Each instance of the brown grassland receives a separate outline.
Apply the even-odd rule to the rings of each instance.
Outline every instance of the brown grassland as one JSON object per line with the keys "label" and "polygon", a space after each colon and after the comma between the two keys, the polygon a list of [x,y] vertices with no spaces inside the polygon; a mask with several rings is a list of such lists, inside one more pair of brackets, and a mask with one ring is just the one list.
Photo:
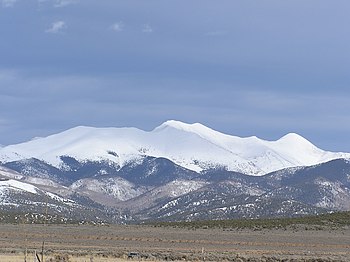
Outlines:
{"label": "brown grassland", "polygon": [[233,228],[198,228],[167,226],[137,225],[107,225],[103,226],[81,225],[56,225],[0,224],[0,262],[15,262],[24,261],[24,251],[28,250],[28,261],[34,261],[32,253],[36,250],[39,254],[44,240],[44,261],[96,262],[125,261],[130,251],[139,253],[132,259],[138,261],[259,261],[350,261],[350,229],[346,227],[334,229],[312,229],[302,226],[290,228],[261,229],[257,230],[246,228],[241,229]]}

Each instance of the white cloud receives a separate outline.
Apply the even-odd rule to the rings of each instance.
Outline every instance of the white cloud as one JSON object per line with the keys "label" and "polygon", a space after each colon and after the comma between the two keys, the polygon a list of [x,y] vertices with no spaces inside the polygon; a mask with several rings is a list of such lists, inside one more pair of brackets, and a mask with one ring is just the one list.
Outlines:
{"label": "white cloud", "polygon": [[69,5],[74,4],[78,2],[78,0],[37,0],[39,5],[48,3],[49,5],[53,5],[53,7],[57,8],[64,7]]}
{"label": "white cloud", "polygon": [[18,0],[2,0],[1,3],[2,1],[2,6],[5,7],[13,7],[14,5],[17,1]]}
{"label": "white cloud", "polygon": [[54,4],[54,7],[63,7],[73,4],[77,2],[77,0],[56,0]]}
{"label": "white cloud", "polygon": [[152,33],[154,31],[152,27],[148,24],[144,24],[142,27],[142,32],[145,33]]}
{"label": "white cloud", "polygon": [[115,32],[119,32],[123,31],[124,27],[124,24],[122,22],[118,22],[116,23],[115,23],[111,26],[112,30],[117,31]]}
{"label": "white cloud", "polygon": [[65,27],[66,29],[66,23],[63,21],[57,21],[53,23],[50,28],[49,28],[44,32],[51,33],[57,33],[61,32]]}

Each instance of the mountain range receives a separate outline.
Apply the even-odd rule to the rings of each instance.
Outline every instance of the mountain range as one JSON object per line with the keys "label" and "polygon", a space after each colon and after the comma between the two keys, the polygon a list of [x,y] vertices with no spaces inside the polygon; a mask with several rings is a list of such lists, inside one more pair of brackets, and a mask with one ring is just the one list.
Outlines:
{"label": "mountain range", "polygon": [[319,149],[305,138],[293,133],[288,134],[275,141],[268,141],[253,137],[242,138],[221,133],[198,123],[189,124],[171,120],[148,132],[134,128],[97,128],[80,126],[60,133],[19,144],[0,147],[0,206],[3,211],[16,212],[47,212],[81,220],[102,220],[120,223],[153,220],[184,220],[296,216],[344,210],[350,210],[350,154],[330,152]]}

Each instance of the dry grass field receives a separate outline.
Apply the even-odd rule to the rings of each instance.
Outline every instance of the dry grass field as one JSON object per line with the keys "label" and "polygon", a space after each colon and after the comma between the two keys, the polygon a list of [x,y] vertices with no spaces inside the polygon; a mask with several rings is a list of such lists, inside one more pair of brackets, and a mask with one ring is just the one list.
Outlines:
{"label": "dry grass field", "polygon": [[350,261],[350,229],[324,230],[309,230],[301,228],[297,230],[275,229],[270,230],[232,229],[196,229],[144,226],[123,226],[53,225],[24,225],[2,224],[0,228],[0,262],[15,262],[24,261],[24,252],[27,247],[29,255],[27,261],[34,261],[33,256],[34,251],[40,252],[43,240],[45,244],[45,261],[97,262],[126,261],[129,252],[136,252],[140,255],[132,260],[165,261]]}

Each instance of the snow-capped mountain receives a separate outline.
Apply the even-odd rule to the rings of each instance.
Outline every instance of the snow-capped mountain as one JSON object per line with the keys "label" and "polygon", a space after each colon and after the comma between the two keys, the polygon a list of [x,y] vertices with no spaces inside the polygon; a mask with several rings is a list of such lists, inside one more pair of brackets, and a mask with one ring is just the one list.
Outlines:
{"label": "snow-capped mountain", "polygon": [[9,208],[17,208],[23,206],[34,206],[32,207],[38,206],[42,207],[45,206],[45,202],[52,207],[62,208],[62,206],[68,207],[72,207],[77,204],[69,199],[64,198],[58,195],[43,190],[31,184],[12,179],[1,178],[0,181],[0,201],[2,206],[6,206]]}
{"label": "snow-capped mountain", "polygon": [[223,167],[230,171],[234,171],[250,175],[262,175],[285,168],[299,166],[309,166],[340,158],[350,158],[350,153],[334,153],[321,150],[299,135],[291,133],[276,141],[267,141],[254,137],[242,138],[221,133],[200,124],[188,124],[177,121],[168,121],[149,132],[144,131],[134,128],[106,128],[78,127],[70,129],[61,133],[15,145],[0,148],[0,161],[4,163],[34,158],[41,160],[59,169],[65,169],[65,164],[62,158],[68,156],[80,161],[107,161],[121,168],[131,162],[141,161],[145,156],[166,158],[184,168],[198,172],[219,167]]}
{"label": "snow-capped mountain", "polygon": [[32,140],[25,143],[0,148],[0,211],[43,213],[44,209],[55,216],[69,215],[68,219],[80,219],[84,220],[120,222],[154,220],[177,220],[247,218],[295,216],[350,209],[350,154],[329,152],[321,150],[297,134],[289,134],[276,141],[267,141],[254,137],[242,138],[221,133],[199,124],[187,124],[176,121],[169,121],[149,132],[133,128],[105,128],[77,127],[58,134]]}
{"label": "snow-capped mountain", "polygon": [[322,213],[332,211],[350,211],[350,161],[339,159],[309,167],[290,168],[271,173],[261,177],[241,175],[227,171],[219,171],[215,174],[219,179],[189,193],[168,200],[160,201],[151,207],[136,214],[141,219],[162,220],[165,221],[223,219],[275,217],[289,217]]}
{"label": "snow-capped mountain", "polygon": [[[17,220],[21,217],[21,224],[24,220],[31,221],[47,221],[49,220],[56,223],[65,223],[69,221],[73,222],[89,220],[90,221],[98,221],[105,220],[109,218],[105,213],[105,208],[82,195],[76,195],[74,191],[69,192],[67,189],[62,192],[62,186],[58,184],[52,185],[53,182],[49,180],[43,181],[37,179],[26,175],[22,176],[15,171],[0,166],[0,214],[1,212],[0,221],[7,217],[13,217],[8,221],[13,222]],[[113,220],[118,222],[118,218]],[[37,184],[39,182],[42,184]]]}

